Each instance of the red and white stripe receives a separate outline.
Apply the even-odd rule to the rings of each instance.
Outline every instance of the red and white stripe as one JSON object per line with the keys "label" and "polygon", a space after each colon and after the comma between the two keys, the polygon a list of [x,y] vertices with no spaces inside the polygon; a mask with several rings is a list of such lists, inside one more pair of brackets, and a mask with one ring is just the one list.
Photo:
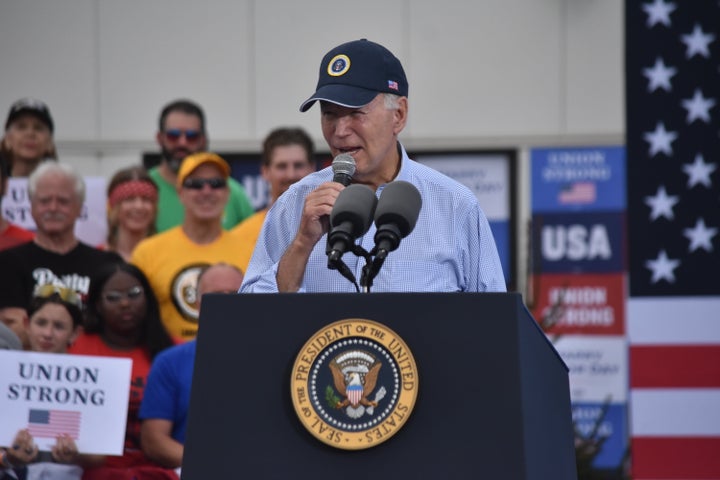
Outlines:
{"label": "red and white stripe", "polygon": [[348,399],[353,407],[357,406],[362,398],[363,393],[363,389],[358,386],[353,386],[347,390]]}
{"label": "red and white stripe", "polygon": [[720,479],[720,298],[714,297],[651,298],[632,298],[628,301],[627,324],[630,347],[630,427],[632,438],[633,480]]}
{"label": "red and white stripe", "polygon": [[75,440],[78,440],[80,429],[81,413],[77,411],[69,411],[49,410],[48,423],[33,423],[29,422],[27,428],[29,433],[33,436],[43,438],[54,438],[58,435],[64,434],[68,435]]}

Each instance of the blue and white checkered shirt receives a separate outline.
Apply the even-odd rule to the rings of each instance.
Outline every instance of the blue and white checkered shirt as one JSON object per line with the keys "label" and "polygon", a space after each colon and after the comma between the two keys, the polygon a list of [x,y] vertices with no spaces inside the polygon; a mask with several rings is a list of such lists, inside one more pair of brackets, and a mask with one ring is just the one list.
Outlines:
{"label": "blue and white checkered shirt", "polygon": [[[503,272],[489,224],[474,195],[469,189],[446,176],[409,158],[402,147],[402,162],[400,171],[396,179],[410,182],[418,188],[422,198],[422,207],[414,229],[387,258],[374,280],[371,292],[505,292],[506,288]],[[301,219],[305,197],[320,184],[332,180],[332,171],[330,167],[307,176],[289,188],[272,206],[267,215],[244,279],[240,292],[265,293],[278,293],[276,278],[278,263],[295,236]],[[327,268],[326,242],[327,236],[323,236],[311,253],[300,292],[355,292],[355,286],[337,271]],[[359,280],[365,260],[349,252],[341,258]],[[376,229],[374,223],[367,233],[357,240],[368,253],[375,245],[374,240]],[[379,197],[385,186],[381,186],[375,194]]]}

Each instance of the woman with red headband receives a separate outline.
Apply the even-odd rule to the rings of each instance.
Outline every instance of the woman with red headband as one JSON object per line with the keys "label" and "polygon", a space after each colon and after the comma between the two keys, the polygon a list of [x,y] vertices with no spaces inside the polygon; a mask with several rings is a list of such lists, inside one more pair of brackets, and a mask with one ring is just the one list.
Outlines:
{"label": "woman with red headband", "polygon": [[155,221],[158,204],[158,192],[156,186],[143,167],[135,166],[119,170],[112,178],[108,186],[108,233],[106,249],[118,253],[128,262],[136,245],[145,238],[155,233]]}

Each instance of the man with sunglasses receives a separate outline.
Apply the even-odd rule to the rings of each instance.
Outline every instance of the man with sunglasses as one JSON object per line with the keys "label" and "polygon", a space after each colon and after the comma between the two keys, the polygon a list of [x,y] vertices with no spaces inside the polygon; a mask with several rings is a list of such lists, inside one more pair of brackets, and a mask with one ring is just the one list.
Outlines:
{"label": "man with sunglasses", "polygon": [[230,167],[219,155],[207,152],[200,152],[184,158],[177,177],[177,192],[185,212],[182,224],[141,241],[132,253],[131,262],[140,268],[147,277],[158,299],[164,326],[177,343],[193,339],[197,333],[199,310],[199,301],[196,289],[197,276],[206,266],[219,262],[224,262],[240,268],[240,262],[235,239],[231,234],[223,229],[221,221],[224,207],[230,194],[228,184]]}
{"label": "man with sunglasses", "polygon": [[[161,232],[181,224],[183,220],[184,210],[176,189],[177,177],[182,161],[186,156],[207,150],[208,144],[204,113],[200,106],[188,100],[175,100],[162,109],[159,120],[159,129],[156,135],[156,140],[161,150],[161,163],[148,172],[158,187],[159,193],[158,210],[156,220],[156,230]],[[229,197],[222,220],[223,228],[228,230],[254,213],[252,205],[244,189],[236,180],[229,178]]]}

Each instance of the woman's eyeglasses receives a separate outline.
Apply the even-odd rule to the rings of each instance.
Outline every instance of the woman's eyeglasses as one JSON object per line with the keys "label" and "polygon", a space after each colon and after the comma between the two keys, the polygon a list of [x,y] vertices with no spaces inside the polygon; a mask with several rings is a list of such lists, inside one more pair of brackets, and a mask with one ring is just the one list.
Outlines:
{"label": "woman's eyeglasses", "polygon": [[127,298],[129,300],[134,300],[138,299],[143,296],[144,292],[143,288],[140,286],[135,286],[123,292],[117,290],[113,290],[109,291],[103,293],[103,299],[109,303],[116,303],[120,302],[123,298]]}
{"label": "woman's eyeglasses", "polygon": [[198,130],[190,130],[172,129],[164,130],[164,134],[167,139],[173,141],[178,141],[183,135],[189,143],[198,140],[202,133]]}
{"label": "woman's eyeglasses", "polygon": [[184,188],[196,190],[202,190],[206,184],[213,190],[218,189],[225,188],[228,182],[223,178],[190,178],[185,180],[182,184]]}
{"label": "woman's eyeglasses", "polygon": [[35,287],[33,294],[34,297],[39,298],[48,298],[55,295],[62,301],[70,304],[82,309],[82,300],[80,296],[76,291],[66,287],[50,284],[42,284]]}

